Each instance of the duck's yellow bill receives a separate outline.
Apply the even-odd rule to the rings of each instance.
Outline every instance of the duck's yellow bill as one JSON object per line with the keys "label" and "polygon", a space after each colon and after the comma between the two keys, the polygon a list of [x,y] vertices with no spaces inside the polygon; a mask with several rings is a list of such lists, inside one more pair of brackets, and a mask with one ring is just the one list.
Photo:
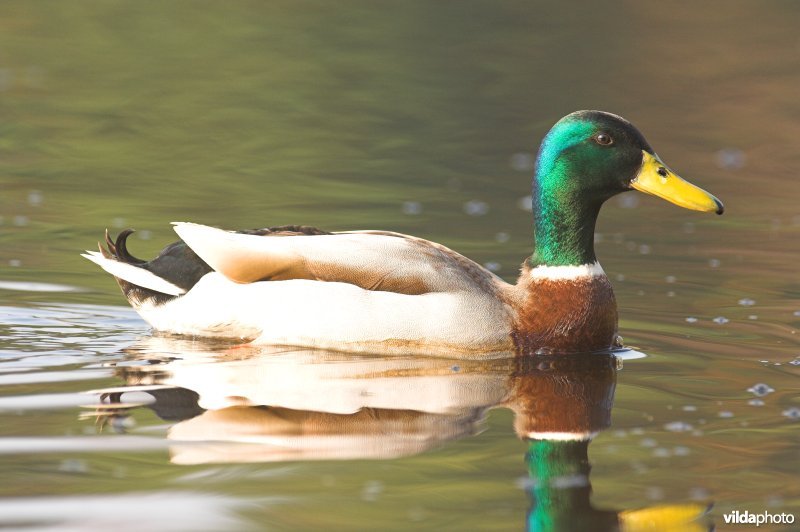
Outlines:
{"label": "duck's yellow bill", "polygon": [[643,150],[643,160],[639,171],[631,182],[631,186],[637,190],[656,196],[688,209],[706,212],[715,212],[721,215],[724,211],[724,207],[721,201],[714,196],[700,188],[686,181],[674,173],[656,156]]}

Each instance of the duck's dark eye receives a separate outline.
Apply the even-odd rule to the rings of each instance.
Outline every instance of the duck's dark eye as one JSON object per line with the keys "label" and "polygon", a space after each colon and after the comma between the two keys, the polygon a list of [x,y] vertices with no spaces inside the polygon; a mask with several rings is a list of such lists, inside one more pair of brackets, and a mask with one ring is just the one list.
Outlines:
{"label": "duck's dark eye", "polygon": [[612,137],[606,133],[598,133],[592,138],[597,144],[605,146],[612,145],[613,141]]}

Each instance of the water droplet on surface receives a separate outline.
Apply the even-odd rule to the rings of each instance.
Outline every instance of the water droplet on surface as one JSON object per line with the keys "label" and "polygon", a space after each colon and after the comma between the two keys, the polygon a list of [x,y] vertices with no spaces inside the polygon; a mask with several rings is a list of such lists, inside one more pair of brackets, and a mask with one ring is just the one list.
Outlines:
{"label": "water droplet on surface", "polygon": [[688,456],[691,452],[689,448],[684,446],[675,446],[672,451],[674,456]]}
{"label": "water droplet on surface", "polygon": [[632,194],[623,194],[618,197],[618,204],[621,208],[628,209],[632,209],[638,207],[640,202],[640,198],[636,195]]}
{"label": "water droplet on surface", "polygon": [[362,500],[369,502],[373,502],[377,500],[379,496],[383,491],[384,487],[382,482],[375,480],[370,480],[372,481],[367,481],[362,489],[361,496]]}
{"label": "water droplet on surface", "polygon": [[665,458],[669,457],[671,454],[669,450],[665,448],[657,448],[653,450],[653,455],[654,457]]}
{"label": "water droplet on surface", "polygon": [[533,154],[522,152],[512,154],[510,160],[510,164],[511,168],[517,171],[523,172],[527,172],[533,170],[535,161]]}
{"label": "water droplet on surface", "polygon": [[486,202],[479,200],[470,200],[464,204],[463,209],[466,214],[470,216],[481,216],[486,215],[489,211],[489,206]]}
{"label": "water droplet on surface", "polygon": [[422,203],[415,201],[406,201],[402,203],[401,211],[402,209],[403,214],[408,215],[418,215],[422,213]]}
{"label": "water droplet on surface", "polygon": [[664,429],[671,432],[687,432],[693,430],[693,426],[691,424],[681,421],[674,421],[664,425]]}
{"label": "water droplet on surface", "polygon": [[715,317],[712,321],[715,323],[720,324],[725,324],[729,322],[730,320],[724,317],[720,316],[719,317]]}
{"label": "water droplet on surface", "polygon": [[684,320],[688,323],[696,323],[698,322],[698,318],[694,317],[688,317]]}
{"label": "water droplet on surface", "polygon": [[718,166],[721,168],[729,170],[737,170],[742,168],[745,164],[745,154],[740,150],[736,148],[725,148],[716,152],[715,156],[715,160]]}
{"label": "water droplet on surface", "polygon": [[755,300],[748,298],[743,298],[738,301],[738,305],[745,306],[752,306],[756,304]]}
{"label": "water droplet on surface", "polygon": [[758,397],[762,397],[767,395],[775,391],[772,387],[764,383],[757,383],[746,390],[749,392]]}
{"label": "water droplet on surface", "polygon": [[782,412],[782,415],[792,420],[800,420],[800,408],[794,407],[790,407]]}
{"label": "water droplet on surface", "polygon": [[34,190],[29,192],[27,199],[29,205],[34,206],[40,206],[43,202],[43,195],[39,190]]}
{"label": "water droplet on surface", "polygon": [[497,272],[501,270],[501,264],[497,262],[493,261],[491,261],[484,264],[484,267],[488,270],[492,272]]}

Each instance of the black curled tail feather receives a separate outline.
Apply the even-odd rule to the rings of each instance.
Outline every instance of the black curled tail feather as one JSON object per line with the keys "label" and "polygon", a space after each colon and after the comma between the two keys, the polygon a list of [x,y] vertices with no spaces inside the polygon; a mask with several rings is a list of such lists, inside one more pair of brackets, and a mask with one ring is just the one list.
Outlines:
{"label": "black curled tail feather", "polygon": [[[211,271],[210,267],[198,257],[181,241],[169,245],[154,259],[150,261],[143,260],[132,255],[127,248],[127,238],[134,233],[134,229],[126,229],[120,232],[114,240],[106,228],[103,243],[98,244],[100,252],[105,258],[145,270],[185,291],[190,290],[202,276]],[[115,276],[122,291],[131,304],[135,307],[147,302],[158,306],[178,297],[136,284],[125,279]]]}
{"label": "black curled tail feather", "polygon": [[147,262],[133,256],[128,252],[126,243],[129,236],[134,233],[134,229],[125,229],[118,235],[114,246],[117,259],[132,264],[144,264]]}

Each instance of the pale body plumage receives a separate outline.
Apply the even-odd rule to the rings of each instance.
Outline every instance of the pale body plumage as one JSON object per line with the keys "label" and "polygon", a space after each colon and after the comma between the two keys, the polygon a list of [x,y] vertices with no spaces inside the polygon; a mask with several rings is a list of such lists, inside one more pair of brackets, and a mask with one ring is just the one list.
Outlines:
{"label": "pale body plumage", "polygon": [[[235,233],[193,223],[175,223],[176,233],[215,270],[205,275],[187,292],[140,268],[91,252],[85,256],[117,277],[159,292],[178,295],[163,302],[154,298],[130,299],[136,310],[154,329],[171,333],[243,339],[257,344],[288,345],[372,352],[420,352],[440,354],[456,351],[483,353],[513,350],[511,334],[515,317],[514,305],[522,296],[517,289],[474,262],[439,244],[397,233],[366,231],[318,235],[263,236]],[[543,267],[532,270],[531,278],[573,279],[604,274],[598,265],[566,267]]]}
{"label": "pale body plumage", "polygon": [[[510,334],[515,315],[511,302],[519,297],[514,288],[481,266],[443,246],[425,240],[395,233],[366,231],[320,235],[262,236],[235,233],[191,223],[176,223],[175,228],[180,237],[216,271],[208,273],[187,292],[142,269],[93,252],[85,255],[115,276],[159,292],[179,295],[163,303],[155,298],[130,299],[136,310],[156,330],[182,334],[236,338],[263,344],[290,345],[371,352],[414,351],[429,353],[506,351],[513,348]],[[558,277],[595,274],[590,268],[554,269],[551,273]]]}

